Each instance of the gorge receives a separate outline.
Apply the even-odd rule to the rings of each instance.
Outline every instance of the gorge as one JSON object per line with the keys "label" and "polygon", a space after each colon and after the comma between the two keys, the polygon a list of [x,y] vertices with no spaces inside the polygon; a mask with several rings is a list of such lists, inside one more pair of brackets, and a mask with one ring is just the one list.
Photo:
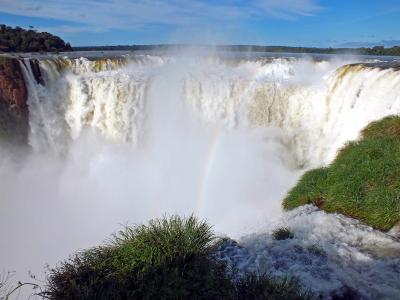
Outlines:
{"label": "gorge", "polygon": [[[2,198],[0,204],[0,233],[5,243],[0,249],[1,267],[15,271],[19,281],[29,271],[42,275],[45,263],[53,265],[76,250],[97,245],[122,223],[140,223],[165,214],[196,215],[209,221],[218,233],[238,240],[240,245],[220,254],[223,259],[238,266],[240,271],[267,271],[278,277],[287,274],[299,277],[302,285],[326,297],[347,287],[360,291],[360,297],[365,299],[394,298],[400,293],[400,241],[395,231],[383,232],[339,214],[329,214],[309,204],[286,213],[282,208],[282,200],[305,171],[330,164],[346,144],[359,138],[361,130],[370,123],[391,115],[400,115],[400,66],[398,62],[354,57],[236,54],[185,51],[177,53],[76,53],[0,58],[0,104],[2,141],[0,167]],[[286,226],[295,234],[293,239],[279,241],[273,240],[272,231]],[[322,248],[324,255],[308,250]]]}

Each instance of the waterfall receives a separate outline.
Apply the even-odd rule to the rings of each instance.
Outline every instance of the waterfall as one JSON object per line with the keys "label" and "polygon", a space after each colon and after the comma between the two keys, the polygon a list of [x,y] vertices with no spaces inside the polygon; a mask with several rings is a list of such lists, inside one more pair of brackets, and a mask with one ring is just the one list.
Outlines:
{"label": "waterfall", "polygon": [[[395,238],[340,215],[328,214],[313,207],[306,206],[289,213],[282,212],[281,203],[287,192],[307,169],[328,165],[348,141],[357,139],[363,126],[389,115],[400,114],[400,71],[387,65],[335,60],[316,60],[304,58],[283,58],[232,59],[203,55],[192,56],[184,54],[162,55],[130,54],[110,57],[78,58],[57,56],[21,59],[20,63],[28,91],[30,149],[27,153],[13,152],[0,147],[0,178],[2,193],[0,208],[0,234],[7,243],[0,250],[0,266],[24,274],[29,270],[42,276],[44,264],[54,265],[78,249],[98,245],[121,224],[141,223],[166,214],[197,215],[213,224],[217,233],[238,239],[242,246],[231,249],[227,261],[235,260],[241,271],[267,271],[279,276],[288,274],[300,277],[302,284],[326,297],[347,287],[362,289],[361,296],[368,299],[389,298],[399,294],[400,243]],[[272,239],[271,230],[284,226],[290,227],[296,238],[278,242]],[[315,244],[319,244],[328,255],[322,255]]]}
{"label": "waterfall", "polygon": [[59,58],[47,59],[39,62],[44,83],[36,81],[29,64],[25,63],[25,72],[28,84],[31,134],[30,143],[36,149],[49,149],[64,150],[69,140],[78,138],[85,127],[97,128],[106,138],[135,144],[139,141],[145,117],[146,92],[154,77],[168,81],[171,73],[180,77],[173,88],[180,91],[180,99],[206,122],[218,122],[229,128],[240,126],[280,128],[284,133],[282,141],[292,153],[295,167],[313,167],[327,164],[333,160],[338,150],[348,141],[356,139],[361,129],[371,122],[388,115],[400,113],[400,72],[394,69],[374,67],[363,64],[343,65],[326,61],[319,62],[279,58],[267,60],[240,61],[234,62],[207,58],[183,59],[141,55],[98,60]]}

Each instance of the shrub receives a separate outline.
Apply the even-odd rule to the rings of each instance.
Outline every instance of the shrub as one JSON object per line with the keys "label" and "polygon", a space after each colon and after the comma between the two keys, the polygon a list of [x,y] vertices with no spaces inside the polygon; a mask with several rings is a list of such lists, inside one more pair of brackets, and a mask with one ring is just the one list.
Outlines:
{"label": "shrub", "polygon": [[153,220],[147,225],[129,227],[115,235],[107,245],[79,252],[57,267],[50,270],[44,290],[40,295],[45,298],[58,300],[69,299],[186,299],[266,299],[306,299],[298,285],[291,281],[272,279],[266,276],[248,275],[239,280],[235,280],[234,275],[227,267],[225,263],[215,257],[214,252],[221,241],[214,236],[209,225],[192,217],[185,219],[174,217]]}
{"label": "shrub", "polygon": [[186,219],[174,216],[169,219],[165,218],[161,219],[151,220],[148,225],[142,225],[134,227],[128,227],[118,233],[111,242],[121,253],[121,257],[127,258],[132,262],[145,265],[153,265],[170,261],[178,257],[204,256],[209,254],[213,250],[217,240],[212,233],[211,228],[207,223],[198,221],[192,216]]}
{"label": "shrub", "polygon": [[57,268],[50,270],[47,287],[43,295],[50,299],[183,299],[191,296],[200,299],[207,299],[228,297],[231,286],[231,281],[225,271],[224,263],[211,259],[211,253],[218,240],[214,236],[206,222],[200,222],[193,217],[184,219],[174,216],[169,219],[151,220],[148,226],[142,225],[133,227],[129,227],[115,235],[108,245],[81,252]]}
{"label": "shrub", "polygon": [[328,212],[338,212],[357,219],[380,230],[388,230],[400,221],[400,116],[391,116],[377,122],[373,122],[363,130],[361,139],[350,143],[341,150],[332,164],[327,167],[309,171],[302,177],[298,183],[288,194],[283,204],[285,209],[291,209],[306,204],[314,204]]}

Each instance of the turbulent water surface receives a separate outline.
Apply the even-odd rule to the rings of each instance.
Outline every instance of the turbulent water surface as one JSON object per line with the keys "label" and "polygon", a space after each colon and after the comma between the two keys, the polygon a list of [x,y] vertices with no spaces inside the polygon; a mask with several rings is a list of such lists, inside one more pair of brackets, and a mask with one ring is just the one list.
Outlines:
{"label": "turbulent water surface", "polygon": [[[151,218],[174,213],[187,215],[193,212],[213,224],[217,233],[239,239],[241,246],[233,245],[220,253],[222,258],[238,264],[241,271],[267,271],[277,275],[289,274],[300,277],[304,286],[319,292],[328,298],[332,291],[341,291],[346,286],[362,290],[361,297],[395,299],[400,293],[400,242],[393,237],[373,230],[343,216],[326,214],[311,207],[304,207],[289,213],[282,213],[281,200],[306,169],[328,164],[346,142],[357,138],[361,129],[370,122],[400,112],[400,72],[393,68],[364,64],[354,64],[358,59],[287,57],[263,57],[249,59],[181,53],[168,55],[118,54],[111,58],[47,57],[39,60],[40,74],[33,72],[27,58],[20,61],[29,93],[28,99],[30,124],[29,149],[0,148],[0,184],[2,192],[0,207],[0,232],[3,242],[0,248],[0,266],[5,270],[16,270],[16,279],[23,279],[29,270],[41,276],[45,262],[53,265],[78,249],[96,245],[122,224],[144,222]],[[294,239],[274,242],[270,231],[281,226],[290,227],[296,235]]]}

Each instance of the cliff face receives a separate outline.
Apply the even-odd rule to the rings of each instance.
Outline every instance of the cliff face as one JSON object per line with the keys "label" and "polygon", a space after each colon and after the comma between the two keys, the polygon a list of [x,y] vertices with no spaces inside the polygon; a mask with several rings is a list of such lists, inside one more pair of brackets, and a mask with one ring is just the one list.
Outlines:
{"label": "cliff face", "polygon": [[28,132],[28,118],[27,95],[27,90],[19,63],[17,59],[9,58],[1,58],[0,61],[0,138],[5,138],[9,141],[16,142],[21,142],[26,141]]}
{"label": "cliff face", "polygon": [[27,108],[26,102],[27,96],[27,91],[19,64],[16,59],[2,59],[0,62],[0,101],[7,104],[12,111],[23,113]]}

